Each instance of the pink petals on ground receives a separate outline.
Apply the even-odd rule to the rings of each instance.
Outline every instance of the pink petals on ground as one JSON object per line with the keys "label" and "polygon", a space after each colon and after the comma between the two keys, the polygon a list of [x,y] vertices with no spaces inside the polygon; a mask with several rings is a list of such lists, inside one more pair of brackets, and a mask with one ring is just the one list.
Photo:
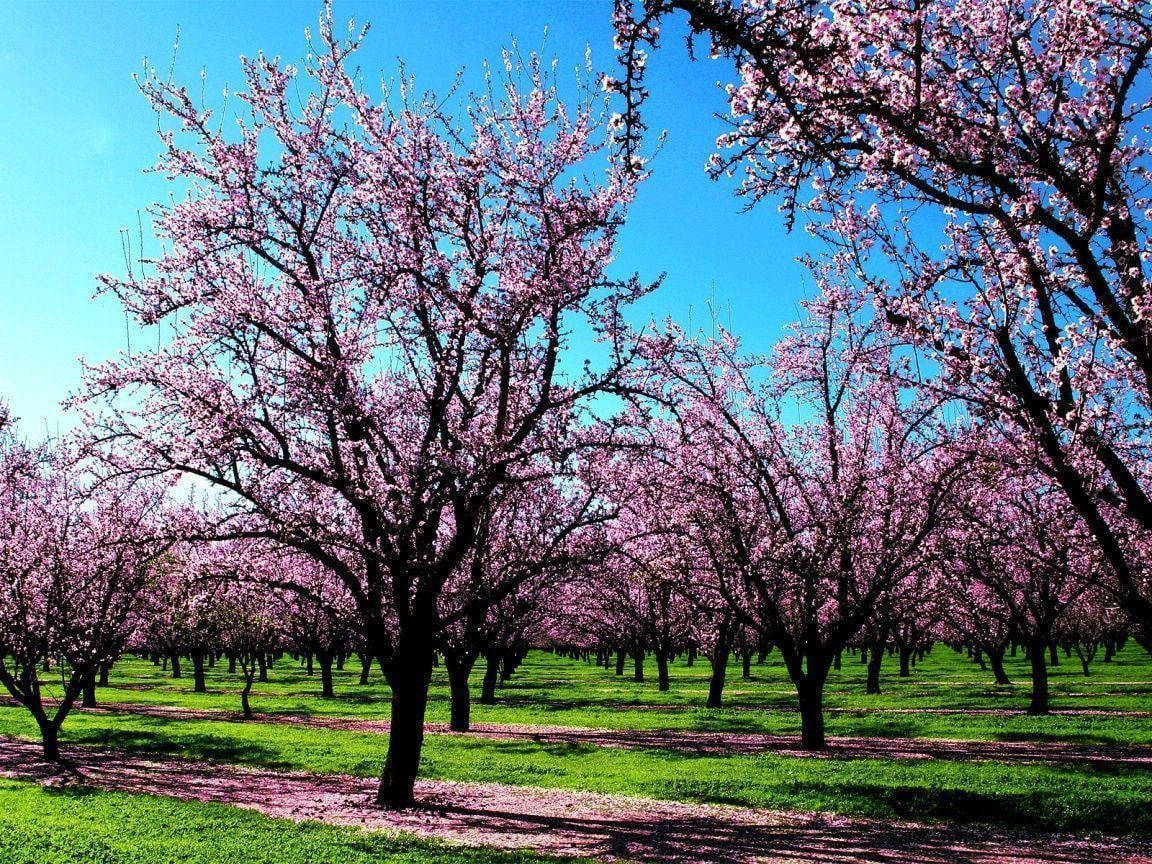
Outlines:
{"label": "pink petals on ground", "polygon": [[41,761],[36,744],[0,738],[0,774],[63,786],[79,785],[245,807],[275,817],[376,830],[398,830],[433,839],[470,845],[646,862],[833,862],[837,864],[916,861],[931,864],[1141,864],[1152,861],[1147,845],[1134,841],[1080,840],[1069,837],[850,818],[821,814],[782,813],[725,806],[681,803],[558,789],[423,780],[416,787],[420,808],[389,812],[374,805],[375,781],[342,776],[276,772],[94,748],[70,748],[65,772]]}

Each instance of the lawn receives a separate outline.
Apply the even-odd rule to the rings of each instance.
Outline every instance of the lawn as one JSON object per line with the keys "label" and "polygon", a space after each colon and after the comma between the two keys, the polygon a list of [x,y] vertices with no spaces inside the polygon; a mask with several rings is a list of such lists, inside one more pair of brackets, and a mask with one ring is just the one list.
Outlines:
{"label": "lawn", "polygon": [[509,853],[429,842],[402,835],[362,831],[275,819],[226,805],[177,801],[153,796],[54,788],[0,778],[0,860],[7,864],[215,864],[242,862],[246,864],[534,864],[538,862],[573,862],[577,859],[546,858],[523,852]]}
{"label": "lawn", "polygon": [[[973,821],[1026,828],[1152,836],[1152,770],[1107,762],[1090,765],[1011,764],[985,759],[802,758],[778,754],[718,755],[521,740],[509,741],[440,734],[427,737],[422,769],[427,777],[634,794],[670,800],[726,803],[786,810],[817,810],[885,818]],[[595,666],[536,652],[500,692],[499,706],[476,706],[474,721],[647,729],[795,732],[797,719],[781,668],[770,659],[745,682],[733,667],[729,709],[710,711],[700,708],[707,684],[708,663],[674,666],[672,691],[659,694],[653,682],[636,683]],[[917,713],[916,708],[1023,709],[1028,689],[1019,658],[1009,666],[1019,684],[996,688],[978,668],[946,648],[938,648],[906,679],[888,676],[881,696],[864,696],[861,671],[850,661],[832,680],[828,696],[831,734],[1054,741],[1131,745],[1152,743],[1152,719],[1136,716],[1057,715],[1053,716]],[[65,724],[64,742],[102,744],[283,769],[373,777],[381,766],[386,739],[381,733],[310,728],[280,723],[78,712]],[[253,703],[260,712],[374,718],[388,715],[383,684],[357,685],[355,663],[337,676],[335,699],[320,699],[318,674],[310,678],[287,657],[274,667],[271,682],[259,685]],[[1098,664],[1086,680],[1073,660],[1052,670],[1055,706],[1096,710],[1144,710],[1152,665],[1132,646],[1109,664]],[[100,689],[101,700],[236,710],[236,682],[221,665],[209,672],[209,694],[194,694],[190,676],[175,681],[147,661],[127,660],[116,667],[110,687]],[[22,709],[0,709],[0,733],[34,738],[35,727]],[[447,719],[446,687],[438,670],[430,720]]]}
{"label": "lawn", "polygon": [[[1074,655],[1050,670],[1054,716],[1036,718],[1025,715],[1030,689],[1024,657],[1007,658],[1006,666],[1014,685],[999,686],[967,658],[939,645],[905,680],[897,677],[894,663],[890,663],[879,695],[864,694],[864,669],[853,657],[846,657],[841,670],[832,672],[826,695],[829,735],[896,736],[994,740],[1047,740],[1107,744],[1152,744],[1152,721],[1146,717],[1069,714],[1060,711],[1152,711],[1152,662],[1132,643],[1111,662],[1093,664],[1092,675],[1085,678]],[[795,696],[777,655],[769,655],[764,665],[752,665],[752,679],[742,680],[738,663],[730,667],[725,710],[705,710],[710,666],[702,657],[692,667],[681,661],[672,665],[672,689],[662,694],[653,680],[637,683],[612,671],[543,652],[533,652],[500,692],[497,706],[473,705],[473,722],[538,724],[619,729],[796,733]],[[335,671],[336,697],[321,700],[318,670],[312,677],[287,656],[275,666],[269,683],[257,684],[252,695],[254,709],[262,713],[387,719],[389,710],[387,689],[377,670],[367,686],[358,686],[359,663],[353,658],[343,672]],[[103,701],[239,711],[239,682],[222,664],[208,671],[208,693],[194,694],[188,663],[182,679],[174,679],[149,662],[129,658],[114,668],[110,686],[99,691]],[[442,667],[435,672],[428,719],[431,723],[448,721],[448,689]],[[921,713],[926,709],[1013,712],[1008,714],[955,714]],[[472,680],[476,692],[481,674],[479,669]]]}

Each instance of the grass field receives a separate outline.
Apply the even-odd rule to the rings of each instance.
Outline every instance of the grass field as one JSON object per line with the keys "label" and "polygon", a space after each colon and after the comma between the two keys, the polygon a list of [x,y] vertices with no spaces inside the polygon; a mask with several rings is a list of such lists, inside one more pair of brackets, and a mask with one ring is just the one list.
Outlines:
{"label": "grass field", "polygon": [[[1152,837],[1152,772],[1147,766],[1118,764],[1013,763],[987,758],[802,758],[777,752],[734,754],[681,752],[653,747],[623,747],[433,734],[426,739],[422,770],[427,777],[639,795],[661,799],[899,819],[978,822],[1001,827]],[[1024,715],[1029,689],[1023,658],[1008,660],[1014,686],[995,686],[988,674],[945,647],[938,647],[905,679],[886,675],[881,696],[863,694],[863,667],[850,656],[830,681],[827,697],[829,735],[1049,742],[1128,747],[1152,744],[1152,718],[1121,713],[1152,709],[1152,662],[1131,645],[1109,664],[1097,663],[1087,678],[1073,656],[1051,670],[1054,710],[1089,712],[1038,717]],[[52,792],[24,782],[6,781],[0,790],[0,861],[75,861],[95,858],[33,855],[44,843],[69,843],[71,814],[84,814],[86,843],[102,844],[101,861],[504,861],[499,855],[317,826],[299,826],[222,807],[111,793]],[[386,739],[378,732],[306,727],[273,720],[305,716],[375,719],[388,717],[387,691],[377,672],[368,686],[357,685],[358,663],[336,673],[336,697],[322,700],[318,673],[310,678],[291,657],[282,659],[252,695],[259,721],[238,722],[228,717],[156,717],[123,711],[76,713],[64,724],[64,744],[103,745],[273,768],[372,777],[381,766]],[[704,710],[709,665],[676,663],[670,693],[597,667],[537,651],[499,692],[498,706],[474,705],[472,722],[645,730],[789,733],[798,728],[792,692],[779,663],[772,656],[745,681],[732,666],[725,710]],[[208,671],[208,694],[193,694],[190,673],[177,681],[146,660],[127,659],[114,668],[111,683],[98,691],[101,702],[233,711],[239,709],[239,681],[220,665]],[[11,707],[0,710],[0,734],[33,738],[36,729],[24,710]],[[445,722],[448,712],[446,681],[437,669],[429,721]],[[177,848],[165,831],[181,824]]]}

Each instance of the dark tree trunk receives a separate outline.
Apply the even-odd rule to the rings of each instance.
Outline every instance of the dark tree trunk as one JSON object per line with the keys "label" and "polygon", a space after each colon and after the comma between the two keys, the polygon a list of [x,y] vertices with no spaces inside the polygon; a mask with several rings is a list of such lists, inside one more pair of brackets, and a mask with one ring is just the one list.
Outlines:
{"label": "dark tree trunk", "polygon": [[244,718],[248,720],[253,719],[253,713],[250,705],[249,696],[253,685],[255,668],[254,666],[249,664],[245,668],[244,673],[245,683],[241,695],[242,708]]}
{"label": "dark tree trunk", "polygon": [[100,686],[108,686],[109,682],[110,669],[112,664],[110,663],[105,663],[100,665],[99,676],[99,680],[98,682]]}
{"label": "dark tree trunk", "polygon": [[972,653],[972,658],[976,664],[980,667],[981,671],[987,671],[987,664],[984,658],[984,652],[982,648],[977,647]]}
{"label": "dark tree trunk", "polygon": [[1005,650],[1001,646],[1000,648],[989,648],[986,652],[997,684],[1002,685],[1011,685],[1011,681],[1008,677],[1004,668],[1004,658]]}
{"label": "dark tree trunk", "polygon": [[85,708],[93,708],[97,707],[96,691],[96,682],[95,673],[85,677],[82,687],[82,696],[81,705]]}
{"label": "dark tree trunk", "polygon": [[1084,676],[1089,677],[1091,673],[1090,670],[1090,664],[1096,655],[1098,648],[1098,644],[1094,643],[1090,645],[1082,645],[1079,641],[1075,645],[1075,652],[1081,664]]}
{"label": "dark tree trunk", "polygon": [[633,653],[634,667],[634,673],[633,678],[635,682],[642,682],[645,680],[644,671],[644,651],[636,651]]}
{"label": "dark tree trunk", "polygon": [[655,652],[658,674],[658,691],[668,691],[670,688],[670,684],[668,662],[668,655],[662,651]]}
{"label": "dark tree trunk", "polygon": [[179,654],[171,654],[171,677],[174,679],[178,679],[182,678],[182,673]]}
{"label": "dark tree trunk", "polygon": [[1048,648],[1050,661],[1049,665],[1055,667],[1060,665],[1060,661],[1058,651],[1058,645],[1054,642],[1050,642]]}
{"label": "dark tree trunk", "polygon": [[751,651],[746,649],[742,654],[742,678],[746,680],[751,678]]}
{"label": "dark tree trunk", "polygon": [[1045,640],[1033,641],[1029,648],[1032,678],[1032,694],[1028,714],[1040,715],[1049,713],[1049,698],[1048,675],[1045,657],[1047,646]]}
{"label": "dark tree trunk", "polygon": [[257,653],[258,671],[257,680],[262,683],[268,682],[267,657],[263,650]]}
{"label": "dark tree trunk", "polygon": [[306,673],[311,677],[314,673],[313,653],[308,652],[306,656]]}
{"label": "dark tree trunk", "polygon": [[459,657],[446,653],[444,658],[449,680],[450,692],[450,730],[466,733],[470,728],[470,707],[471,703],[469,681],[475,660],[475,656],[464,655]]}
{"label": "dark tree trunk", "polygon": [[194,675],[194,692],[202,693],[207,692],[205,676],[205,655],[201,652],[192,652],[191,657]]}
{"label": "dark tree trunk", "polygon": [[499,678],[500,655],[496,652],[488,652],[485,656],[485,672],[482,684],[482,690],[480,700],[481,704],[492,705],[496,703],[496,689]]}
{"label": "dark tree trunk", "polygon": [[42,741],[42,753],[45,760],[51,762],[56,762],[60,759],[58,726],[51,720],[46,718],[42,720],[38,719],[38,725]]}
{"label": "dark tree trunk", "polygon": [[[424,724],[433,659],[432,646],[424,639],[415,639],[409,635],[407,640],[402,639],[392,660],[390,681],[392,692],[390,731],[387,756],[376,799],[381,806],[396,809],[411,807],[414,802],[414,785],[417,777],[424,734]],[[430,632],[431,627],[421,628]]]}
{"label": "dark tree trunk", "polygon": [[730,623],[724,622],[719,629],[715,651],[712,658],[712,671],[710,680],[707,707],[712,708],[720,708],[722,704],[722,697],[731,649]]}
{"label": "dark tree trunk", "polygon": [[617,651],[615,674],[618,676],[623,676],[624,674],[626,658],[626,651],[622,648]]}
{"label": "dark tree trunk", "polygon": [[322,688],[322,697],[326,698],[330,698],[334,697],[333,681],[333,656],[325,652],[317,655],[318,662],[321,668]]}
{"label": "dark tree trunk", "polygon": [[804,676],[796,682],[801,718],[801,747],[805,750],[822,750],[826,746],[822,702],[824,681],[808,676]]}
{"label": "dark tree trunk", "polygon": [[236,656],[234,653],[230,653],[227,655],[228,661],[228,670],[229,674],[235,674],[237,670]]}
{"label": "dark tree trunk", "polygon": [[372,658],[371,654],[364,652],[358,652],[358,656],[361,662],[361,668],[359,680],[358,682],[360,686],[365,686],[369,683],[369,679],[372,663]]}
{"label": "dark tree trunk", "polygon": [[902,643],[899,648],[899,677],[910,677],[910,663],[912,655],[912,648]]}
{"label": "dark tree trunk", "polygon": [[866,693],[871,694],[878,694],[881,692],[880,685],[880,673],[884,654],[883,645],[879,643],[872,646],[868,653]]}
{"label": "dark tree trunk", "polygon": [[343,652],[341,652],[336,655],[335,660],[335,666],[337,671],[343,671],[344,667],[345,660],[345,656]]}

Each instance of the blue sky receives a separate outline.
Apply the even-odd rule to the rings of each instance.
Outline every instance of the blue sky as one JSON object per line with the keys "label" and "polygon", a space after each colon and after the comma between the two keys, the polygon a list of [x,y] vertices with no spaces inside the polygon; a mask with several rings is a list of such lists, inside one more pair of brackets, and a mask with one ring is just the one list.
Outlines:
{"label": "blue sky", "polygon": [[[320,2],[163,3],[18,3],[6,6],[4,43],[0,47],[0,330],[0,391],[31,436],[69,426],[58,404],[80,384],[80,356],[96,362],[124,348],[126,325],[114,298],[92,299],[96,273],[123,270],[120,228],[136,226],[139,213],[170,192],[162,178],[143,173],[158,155],[155,120],[131,79],[143,60],[166,67],[179,31],[178,79],[197,85],[201,67],[207,70],[210,90],[240,83],[238,56],[262,50],[295,62],[305,54],[304,27],[316,24]],[[722,125],[711,115],[725,106],[716,84],[728,71],[712,61],[689,62],[677,27],[666,28],[664,49],[651,60],[649,126],[669,135],[622,235],[617,268],[651,279],[666,271],[665,285],[635,312],[637,320],[670,315],[685,324],[705,321],[710,296],[751,348],[765,350],[796,315],[796,301],[812,288],[796,258],[816,246],[802,231],[786,235],[779,215],[770,203],[746,214],[728,186],[708,180],[702,168]],[[446,89],[461,66],[467,83],[479,80],[481,63],[515,38],[523,50],[539,49],[572,70],[582,63],[586,44],[598,69],[614,70],[609,0],[531,2],[472,0],[363,3],[335,0],[335,17],[373,23],[359,60],[366,72],[392,73],[401,56],[421,88]]]}

